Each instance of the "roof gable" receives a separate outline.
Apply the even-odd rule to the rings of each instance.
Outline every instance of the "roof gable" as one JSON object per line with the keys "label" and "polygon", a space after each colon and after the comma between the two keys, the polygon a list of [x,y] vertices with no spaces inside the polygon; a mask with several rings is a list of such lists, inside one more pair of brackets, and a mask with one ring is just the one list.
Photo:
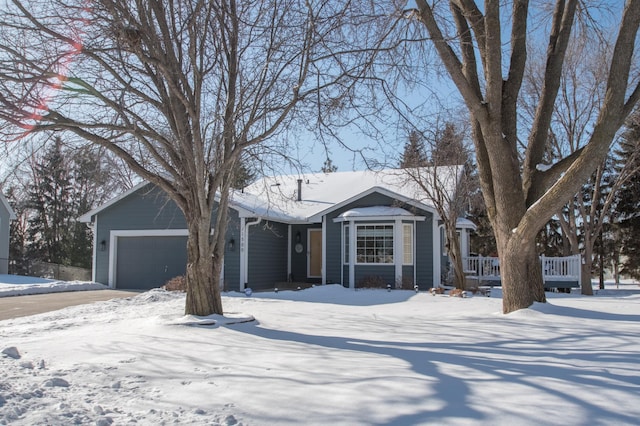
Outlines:
{"label": "roof gable", "polygon": [[[248,210],[259,210],[262,202],[262,210],[297,221],[319,222],[322,216],[349,203],[374,192],[378,192],[425,210],[435,212],[433,203],[405,169],[387,169],[379,171],[368,171],[342,172],[266,177],[246,187],[243,194],[236,194],[233,200],[251,198],[253,205]],[[450,193],[454,191],[462,168],[461,166],[438,167],[437,184]],[[420,175],[428,186],[432,184],[427,181],[433,176],[433,169],[422,167]],[[300,189],[300,201],[298,201],[298,185]]]}
{"label": "roof gable", "polygon": [[4,207],[7,212],[8,212],[10,221],[11,220],[16,220],[16,215],[14,211],[5,196],[1,193],[0,194],[0,202]]}
{"label": "roof gable", "polygon": [[[230,206],[239,212],[240,217],[261,217],[265,219],[288,223],[320,222],[323,216],[350,203],[375,192],[388,196],[423,210],[435,213],[435,209],[430,199],[425,195],[424,191],[412,178],[408,170],[421,171],[420,175],[427,185],[432,185],[428,181],[434,177],[433,168],[419,169],[387,169],[379,171],[359,171],[275,176],[262,178],[240,191],[233,191],[230,200]],[[437,168],[437,184],[449,192],[454,191],[460,174],[462,170],[462,166],[447,166]],[[80,222],[91,222],[93,216],[124,199],[150,183],[144,181],[101,206],[90,211],[79,217]]]}

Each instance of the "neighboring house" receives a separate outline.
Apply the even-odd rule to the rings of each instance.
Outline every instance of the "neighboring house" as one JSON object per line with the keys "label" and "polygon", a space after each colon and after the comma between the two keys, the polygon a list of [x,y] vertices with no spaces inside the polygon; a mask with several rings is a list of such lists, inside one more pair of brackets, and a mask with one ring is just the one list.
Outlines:
{"label": "neighboring house", "polygon": [[[438,215],[428,200],[421,200],[420,191],[400,170],[385,170],[380,172],[363,171],[310,174],[303,177],[283,176],[265,178],[233,194],[227,230],[223,277],[224,286],[226,290],[271,289],[286,282],[305,283],[340,283],[354,289],[368,280],[389,283],[394,287],[418,285],[420,289],[426,289],[440,284],[443,260],[440,223]],[[94,227],[93,280],[116,288],[150,288],[160,286],[172,277],[184,274],[186,262],[186,245],[187,231],[184,216],[174,203],[159,189],[148,183],[144,183],[79,218]],[[464,256],[468,255],[468,231],[476,227],[469,221],[460,221]],[[442,168],[442,173],[450,173],[454,182],[460,167]]]}
{"label": "neighboring house", "polygon": [[7,274],[8,272],[9,251],[10,231],[10,222],[16,219],[16,215],[3,194],[0,193],[0,274]]}

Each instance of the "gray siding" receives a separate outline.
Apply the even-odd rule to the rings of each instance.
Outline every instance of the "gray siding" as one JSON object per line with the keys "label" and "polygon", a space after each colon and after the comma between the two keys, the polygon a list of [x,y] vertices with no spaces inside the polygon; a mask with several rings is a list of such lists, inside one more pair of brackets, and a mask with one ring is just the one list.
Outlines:
{"label": "gray siding", "polygon": [[[326,269],[325,274],[327,283],[341,283],[341,268],[343,264],[342,251],[342,223],[334,223],[333,220],[327,219],[326,222],[326,258]],[[348,279],[348,273],[347,271],[346,279]]]}
{"label": "gray siding", "polygon": [[[414,213],[419,216],[425,216],[426,220],[422,222],[416,222],[415,236],[416,266],[403,266],[403,278],[407,278],[413,283],[413,268],[416,267],[416,281],[421,289],[426,289],[433,286],[433,249],[432,245],[433,237],[432,226],[433,214],[422,210],[416,210],[413,206],[401,205],[395,199],[379,193],[372,193],[327,215],[327,282],[341,282],[345,287],[349,286],[349,267],[344,265],[341,257],[342,251],[342,223],[334,223],[333,219],[348,210],[358,207],[387,206],[396,205]],[[387,282],[393,285],[395,281],[395,269],[393,265],[355,265],[355,278],[356,286],[361,279],[366,276],[380,276]],[[384,221],[375,221],[375,223],[384,223]]]}
{"label": "gray siding", "polygon": [[[149,184],[98,213],[96,220],[96,237],[95,281],[108,284],[110,241],[110,231],[115,230],[155,230],[186,229],[186,221],[181,211],[173,201],[169,199],[163,191],[153,185]],[[225,254],[225,281],[233,281],[235,273],[235,283],[239,281],[239,241],[234,252]],[[229,215],[229,230],[238,229],[238,213],[231,208]],[[183,252],[175,256],[177,262],[182,262]],[[215,224],[216,214],[215,210],[212,216],[212,224]],[[101,241],[105,242],[105,249],[101,250]],[[183,249],[186,260],[186,241]],[[183,271],[187,268],[185,263]],[[233,235],[239,235],[239,232]]]}
{"label": "gray siding", "polygon": [[421,214],[427,217],[425,221],[416,223],[416,254],[415,258],[416,278],[416,284],[418,284],[420,290],[426,290],[434,286],[433,277],[433,215],[429,213],[424,212]]}
{"label": "gray siding", "polygon": [[248,245],[249,243],[248,278],[247,287],[257,290],[273,289],[278,282],[285,282],[287,278],[287,238],[288,226],[284,224],[275,222],[261,222],[260,224],[249,228]]}
{"label": "gray siding", "polygon": [[403,281],[403,287],[406,288],[413,287],[414,281],[414,267],[410,265],[403,265],[402,269]]}
{"label": "gray siding", "polygon": [[384,281],[385,285],[390,285],[395,288],[395,269],[394,265],[365,265],[367,266],[356,265],[355,272],[355,287],[359,288],[363,286],[363,282],[370,278],[375,278],[380,277]]}
{"label": "gray siding", "polygon": [[12,217],[13,215],[15,218],[15,213],[5,197],[0,192],[0,274],[6,274],[8,273],[10,237],[10,229]]}

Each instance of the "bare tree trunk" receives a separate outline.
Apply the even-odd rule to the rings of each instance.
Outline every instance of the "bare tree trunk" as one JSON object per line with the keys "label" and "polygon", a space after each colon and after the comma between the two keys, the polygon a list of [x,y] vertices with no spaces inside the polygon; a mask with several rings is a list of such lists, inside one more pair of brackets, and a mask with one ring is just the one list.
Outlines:
{"label": "bare tree trunk", "polygon": [[581,294],[586,295],[593,295],[593,289],[591,279],[592,275],[593,259],[592,247],[593,245],[591,242],[585,241],[584,254],[584,263],[582,264],[581,283]]}
{"label": "bare tree trunk", "polygon": [[212,245],[210,240],[211,218],[209,214],[208,216],[196,218],[188,221],[189,235],[187,243],[187,265],[186,272],[187,294],[185,309],[185,314],[204,316],[212,314],[223,314],[219,284],[219,275],[214,275],[215,272]]}
{"label": "bare tree trunk", "polygon": [[[451,265],[454,272],[454,286],[459,289],[465,289],[466,284],[465,279],[460,243],[455,225],[444,226],[447,234],[447,253],[449,256]],[[456,218],[454,214],[454,222]]]}
{"label": "bare tree trunk", "polygon": [[523,239],[511,238],[500,252],[501,263],[500,270],[503,292],[503,312],[508,313],[529,306],[534,302],[545,302],[544,287],[540,262],[535,249],[535,243],[528,243]]}

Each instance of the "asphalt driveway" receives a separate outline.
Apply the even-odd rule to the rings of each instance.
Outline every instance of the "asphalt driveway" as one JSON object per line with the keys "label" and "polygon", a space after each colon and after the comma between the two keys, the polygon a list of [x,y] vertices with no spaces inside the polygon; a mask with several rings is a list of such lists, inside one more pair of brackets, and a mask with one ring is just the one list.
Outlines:
{"label": "asphalt driveway", "polygon": [[129,290],[91,290],[89,291],[83,291],[63,292],[20,296],[0,297],[0,321],[3,320],[21,317],[58,310],[66,307],[120,298],[133,297],[141,291]]}

